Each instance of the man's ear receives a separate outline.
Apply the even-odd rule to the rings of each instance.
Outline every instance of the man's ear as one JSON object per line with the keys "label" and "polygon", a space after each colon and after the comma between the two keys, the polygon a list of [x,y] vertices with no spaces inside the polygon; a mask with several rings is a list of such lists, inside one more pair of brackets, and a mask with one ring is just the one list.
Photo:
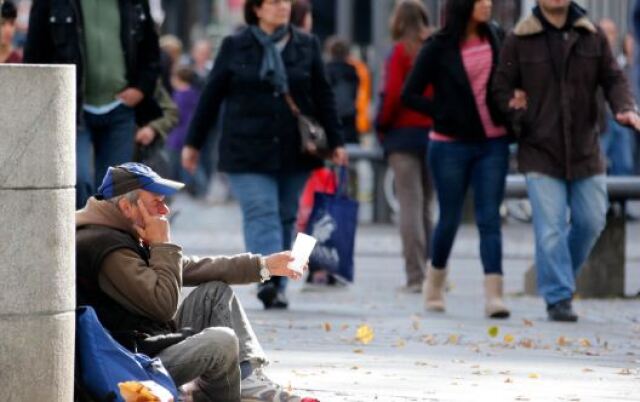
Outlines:
{"label": "man's ear", "polygon": [[129,200],[123,197],[118,200],[118,207],[119,209],[126,218],[131,219],[132,215],[132,206]]}

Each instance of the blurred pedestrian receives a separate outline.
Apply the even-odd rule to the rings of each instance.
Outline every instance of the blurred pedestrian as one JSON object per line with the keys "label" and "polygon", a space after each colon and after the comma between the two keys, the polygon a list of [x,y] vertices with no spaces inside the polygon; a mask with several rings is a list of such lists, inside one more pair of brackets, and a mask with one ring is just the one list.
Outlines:
{"label": "blurred pedestrian", "polygon": [[181,152],[185,142],[188,128],[196,108],[200,95],[200,90],[196,87],[198,79],[196,74],[192,68],[187,66],[180,66],[175,69],[172,78],[172,86],[174,87],[173,100],[177,106],[179,113],[179,118],[178,125],[168,134],[166,145],[169,154],[171,169],[170,178],[185,183],[187,187],[194,184],[192,175],[183,168],[181,162]]}
{"label": "blurred pedestrian", "polygon": [[17,11],[15,4],[10,0],[5,0],[0,7],[0,63],[22,63],[22,54],[16,49],[15,49],[13,44],[16,27]]}
{"label": "blurred pedestrian", "polygon": [[159,37],[160,55],[160,64],[162,81],[165,87],[170,94],[173,94],[173,88],[171,85],[171,77],[174,70],[180,63],[183,56],[183,43],[177,36],[170,34],[166,34]]}
{"label": "blurred pedestrian", "polygon": [[604,226],[608,202],[605,177],[605,168],[598,140],[597,101],[596,88],[601,87],[618,123],[639,128],[640,124],[634,101],[623,74],[613,56],[606,37],[588,18],[584,9],[571,0],[539,0],[531,15],[520,22],[505,41],[494,83],[493,92],[501,109],[510,116],[518,135],[518,167],[526,177],[529,198],[531,202],[536,243],[536,262],[538,289],[546,303],[549,320],[575,322],[578,318],[572,307],[576,278]]}
{"label": "blurred pedestrian", "polygon": [[190,52],[191,66],[196,78],[194,85],[201,89],[204,85],[209,74],[212,68],[212,46],[209,39],[198,39],[193,45]]}
{"label": "blurred pedestrian", "polygon": [[[480,234],[480,253],[484,271],[485,313],[490,318],[507,318],[510,313],[503,300],[502,243],[499,208],[503,198],[507,171],[509,137],[503,124],[503,117],[496,108],[494,100],[488,90],[498,59],[501,31],[491,20],[492,2],[488,0],[450,0],[446,3],[444,27],[436,34],[432,35],[419,53],[403,92],[403,100],[407,105],[434,118],[434,127],[431,133],[428,158],[436,189],[440,211],[432,242],[432,260],[427,273],[423,290],[426,310],[445,311],[444,288],[448,261],[457,229],[460,223],[465,196],[469,187],[473,188],[476,223]],[[433,84],[434,91],[433,98],[424,96],[425,87]]]}
{"label": "blurred pedestrian", "polygon": [[[322,158],[301,151],[301,140],[296,117],[292,111],[292,103],[296,104],[303,114],[315,116],[326,131],[333,161],[345,165],[347,157],[338,131],[338,121],[331,89],[326,79],[319,44],[315,38],[289,25],[292,2],[288,0],[247,0],[244,8],[245,20],[249,26],[237,34],[225,38],[193,118],[182,154],[183,166],[192,173],[196,167],[200,150],[211,127],[218,118],[222,101],[226,105],[221,136],[219,169],[228,173],[232,191],[242,210],[245,242],[248,251],[263,254],[290,248],[300,194],[311,169],[322,165]],[[261,285],[257,296],[267,308],[286,308],[288,304],[285,294],[286,281],[272,280]]]}
{"label": "blurred pedestrian", "polygon": [[63,64],[76,64],[77,92],[76,185],[76,207],[81,208],[95,191],[95,186],[104,176],[108,167],[131,161],[134,149],[134,138],[136,131],[135,108],[143,102],[153,102],[153,94],[159,74],[159,55],[158,38],[150,16],[147,2],[143,0],[114,1],[92,0],[81,0],[34,0],[31,10],[28,35],[24,57],[26,63]]}
{"label": "blurred pedestrian", "polygon": [[325,46],[328,59],[326,66],[327,77],[334,94],[342,135],[345,143],[350,143],[359,144],[359,137],[356,126],[356,101],[359,83],[359,79],[355,68],[352,64],[348,63],[349,53],[349,44],[344,40],[337,37],[331,37],[327,39]]}
{"label": "blurred pedestrian", "polygon": [[[608,166],[607,173],[614,176],[627,176],[633,174],[634,166],[633,156],[634,138],[633,130],[618,123],[614,117],[610,109],[604,103],[604,99],[601,99],[604,118],[604,126],[600,139],[600,143]],[[625,68],[626,60],[623,56],[618,47],[619,42],[618,29],[614,21],[608,18],[600,20],[599,25],[607,39],[613,55],[621,69]]]}
{"label": "blurred pedestrian", "polygon": [[[432,229],[431,209],[433,194],[432,181],[427,162],[428,135],[433,123],[431,117],[420,113],[403,105],[401,101],[402,88],[413,66],[418,52],[429,34],[429,18],[424,6],[419,0],[405,0],[397,4],[391,17],[390,26],[391,36],[395,42],[391,53],[386,62],[382,87],[381,101],[376,121],[379,136],[390,166],[394,174],[394,189],[399,202],[400,227],[406,276],[406,284],[402,290],[412,293],[420,293],[430,255],[430,245]],[[432,96],[431,86],[425,86],[422,95]]]}

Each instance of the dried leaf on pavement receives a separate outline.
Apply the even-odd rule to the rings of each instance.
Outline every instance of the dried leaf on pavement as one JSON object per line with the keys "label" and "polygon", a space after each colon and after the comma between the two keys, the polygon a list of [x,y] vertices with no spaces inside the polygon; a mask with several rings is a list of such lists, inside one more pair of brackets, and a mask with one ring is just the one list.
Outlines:
{"label": "dried leaf on pavement", "polygon": [[324,322],[322,325],[323,329],[327,332],[330,332],[332,330],[332,326],[331,323],[327,322]]}
{"label": "dried leaf on pavement", "polygon": [[506,334],[504,337],[504,342],[508,344],[510,344],[514,342],[515,341],[515,337],[514,336],[510,334]]}
{"label": "dried leaf on pavement", "polygon": [[571,345],[572,341],[568,338],[564,336],[559,336],[556,342],[558,346],[566,346]]}
{"label": "dried leaf on pavement", "polygon": [[591,347],[592,345],[588,338],[580,338],[579,340],[579,344],[583,347]]}
{"label": "dried leaf on pavement", "polygon": [[533,325],[534,325],[532,321],[527,319],[523,319],[523,323],[525,327],[533,327]]}
{"label": "dried leaf on pavement", "polygon": [[488,335],[493,338],[497,337],[497,336],[499,333],[499,327],[497,326],[492,326],[488,328]]}
{"label": "dried leaf on pavement", "polygon": [[457,345],[459,342],[459,338],[461,337],[457,334],[450,334],[447,341],[448,344]]}
{"label": "dried leaf on pavement", "polygon": [[365,324],[361,324],[358,328],[356,332],[356,340],[364,344],[368,344],[372,342],[374,338],[374,333],[371,327]]}
{"label": "dried leaf on pavement", "polygon": [[355,349],[354,348],[353,353],[359,354],[363,354],[364,352],[364,350],[362,349]]}
{"label": "dried leaf on pavement", "polygon": [[531,373],[527,376],[532,379],[536,379],[540,378],[540,375],[536,373]]}

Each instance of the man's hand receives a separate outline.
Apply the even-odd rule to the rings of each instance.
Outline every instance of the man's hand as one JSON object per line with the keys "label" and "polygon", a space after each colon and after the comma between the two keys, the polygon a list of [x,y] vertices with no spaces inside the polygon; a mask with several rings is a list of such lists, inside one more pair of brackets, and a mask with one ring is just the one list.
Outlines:
{"label": "man's hand", "polygon": [[130,87],[122,91],[117,96],[126,106],[130,107],[134,107],[141,102],[144,97],[143,92],[136,88]]}
{"label": "man's hand", "polygon": [[152,143],[155,138],[156,134],[155,130],[149,126],[145,126],[137,130],[135,138],[135,142],[139,144],[146,146]]}
{"label": "man's hand", "polygon": [[160,215],[154,216],[150,215],[141,199],[137,199],[137,205],[143,219],[144,227],[134,224],[134,227],[141,239],[148,244],[155,244],[160,243],[162,244],[170,242],[169,222],[164,215]]}
{"label": "man's hand", "polygon": [[517,110],[523,109],[523,110],[527,108],[527,97],[526,93],[522,90],[518,89],[516,89],[513,96],[509,102],[508,106],[512,109]]}
{"label": "man's hand", "polygon": [[[295,271],[288,268],[288,264],[295,260],[291,255],[291,251],[282,251],[284,252],[275,253],[270,255],[266,257],[266,264],[272,276],[285,276],[294,280],[297,280],[301,278],[301,274]],[[306,263],[303,270],[306,271],[308,267]]]}
{"label": "man's hand", "polygon": [[344,147],[338,147],[334,149],[331,159],[333,163],[340,166],[344,166],[348,165],[348,156],[346,151]]}
{"label": "man's hand", "polygon": [[640,131],[640,117],[637,112],[633,111],[629,111],[625,112],[616,114],[616,120],[622,125],[633,127],[636,131]]}
{"label": "man's hand", "polygon": [[184,146],[181,154],[182,164],[183,168],[193,175],[195,173],[198,163],[199,156],[199,152],[196,148],[189,146]]}

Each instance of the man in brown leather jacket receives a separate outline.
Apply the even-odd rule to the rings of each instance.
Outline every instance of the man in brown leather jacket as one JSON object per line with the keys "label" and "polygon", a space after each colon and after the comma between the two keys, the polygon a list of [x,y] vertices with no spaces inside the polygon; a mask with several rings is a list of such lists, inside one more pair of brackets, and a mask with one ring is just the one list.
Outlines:
{"label": "man in brown leather jacket", "polygon": [[544,297],[550,320],[575,321],[579,318],[573,311],[571,302],[575,289],[575,278],[604,226],[608,200],[605,179],[605,167],[599,145],[598,104],[596,90],[600,86],[619,124],[640,128],[640,120],[627,82],[613,57],[606,38],[600,29],[587,18],[585,10],[570,0],[539,0],[532,14],[519,23],[505,41],[492,89],[501,109],[510,116],[518,137],[518,167],[525,174],[532,208],[536,243],[536,262],[539,292]]}
{"label": "man in brown leather jacket", "polygon": [[[265,256],[249,254],[200,258],[183,255],[181,247],[171,241],[165,198],[182,188],[183,184],[161,178],[147,166],[137,163],[126,163],[108,169],[97,195],[89,199],[85,207],[76,213],[76,246],[77,302],[93,306],[101,322],[124,346],[159,358],[182,391],[185,401],[300,401],[298,397],[290,394],[267,378],[262,371],[267,359],[238,300],[229,285],[264,281],[275,275],[298,279],[300,275],[286,266],[293,259],[288,251]],[[197,287],[180,303],[182,285]]]}

